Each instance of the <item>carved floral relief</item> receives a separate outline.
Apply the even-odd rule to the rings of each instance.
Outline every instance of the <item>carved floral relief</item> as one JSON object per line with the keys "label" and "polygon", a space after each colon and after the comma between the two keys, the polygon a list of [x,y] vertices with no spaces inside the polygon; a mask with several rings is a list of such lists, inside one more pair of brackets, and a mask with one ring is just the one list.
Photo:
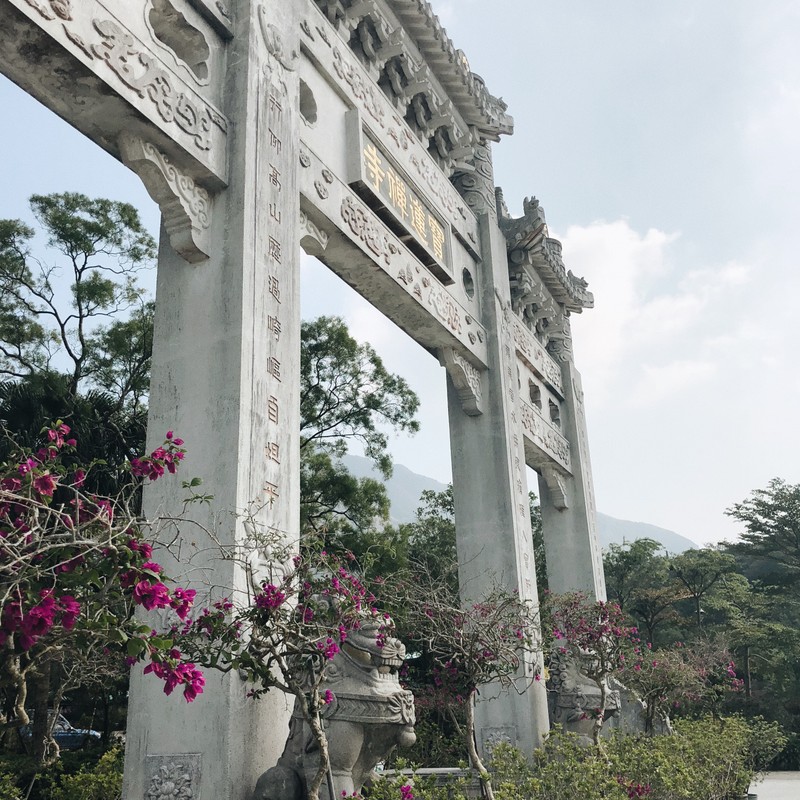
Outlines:
{"label": "carved floral relief", "polygon": [[192,138],[198,149],[206,151],[212,147],[211,125],[227,133],[227,122],[220,113],[176,88],[177,78],[169,73],[153,55],[124,27],[110,18],[92,17],[91,24],[95,39],[87,41],[75,29],[71,0],[24,0],[46,20],[60,19],[66,36],[89,59],[104,62],[119,79],[140,98],[149,100],[163,121],[175,125]]}
{"label": "carved floral relief", "polygon": [[150,755],[146,756],[144,800],[193,800],[200,796],[201,764],[201,755],[196,754]]}
{"label": "carved floral relief", "polygon": [[72,20],[70,0],[49,0],[47,3],[42,0],[26,0],[27,4],[37,11],[45,20],[51,20],[57,17],[63,20]]}
{"label": "carved floral relief", "polygon": [[349,226],[351,230],[367,247],[373,253],[384,260],[386,264],[390,264],[392,255],[396,254],[400,251],[387,237],[364,210],[355,204],[350,197],[345,197],[340,208],[342,218]]}

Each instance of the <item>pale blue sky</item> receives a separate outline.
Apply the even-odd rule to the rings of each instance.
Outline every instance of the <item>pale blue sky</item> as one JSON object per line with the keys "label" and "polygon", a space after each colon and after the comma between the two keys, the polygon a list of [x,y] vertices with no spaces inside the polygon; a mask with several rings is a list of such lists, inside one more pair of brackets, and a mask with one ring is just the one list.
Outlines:
{"label": "pale blue sky", "polygon": [[[545,208],[552,232],[563,239],[566,265],[590,281],[597,307],[573,322],[577,363],[584,377],[597,499],[601,511],[670,528],[697,541],[715,541],[736,532],[722,511],[776,475],[800,483],[798,412],[800,393],[797,352],[800,336],[798,246],[800,159],[800,5],[790,1],[703,0],[644,3],[639,0],[546,0],[434,0],[433,4],[454,41],[494,93],[506,98],[517,132],[495,147],[495,176],[513,213],[520,213],[523,195],[537,195]],[[70,190],[127,200],[138,206],[155,233],[157,214],[138,179],[2,78],[0,138],[0,217],[25,216],[28,194]],[[371,339],[393,369],[403,372],[421,394],[423,430],[416,438],[395,442],[396,459],[416,471],[447,481],[449,465],[442,373],[435,361],[343,288],[321,268],[304,267],[304,313],[345,313],[356,333]]]}

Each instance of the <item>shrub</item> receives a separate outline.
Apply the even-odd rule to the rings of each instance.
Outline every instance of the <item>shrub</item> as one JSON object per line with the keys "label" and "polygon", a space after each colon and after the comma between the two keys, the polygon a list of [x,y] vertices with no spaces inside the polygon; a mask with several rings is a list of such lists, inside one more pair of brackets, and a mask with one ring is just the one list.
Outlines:
{"label": "shrub", "polygon": [[21,792],[17,787],[15,779],[9,774],[5,772],[0,772],[0,797],[4,800],[23,800],[23,796]]}
{"label": "shrub", "polygon": [[502,743],[494,749],[491,761],[491,768],[498,784],[496,791],[497,800],[520,800],[524,798],[554,800],[625,800],[628,795],[609,767],[609,760],[595,747],[588,747],[581,743],[577,735],[553,732],[547,739],[543,747],[534,752],[532,763],[528,763],[515,748]]}
{"label": "shrub", "polygon": [[467,762],[468,756],[462,736],[453,730],[449,720],[437,718],[431,710],[421,706],[415,703],[417,719],[414,727],[416,740],[413,746],[404,750],[402,756],[398,756],[395,750],[387,761],[387,767],[396,768],[397,762],[402,761],[424,767],[455,766]]}
{"label": "shrub", "polygon": [[469,797],[468,790],[468,780],[464,777],[456,775],[419,775],[413,767],[411,774],[402,771],[408,764],[402,759],[398,759],[397,770],[394,774],[382,776],[365,789],[365,796],[370,800],[465,800]]}
{"label": "shrub", "polygon": [[[496,800],[634,800],[739,800],[746,792],[756,769],[766,764],[783,745],[785,738],[776,724],[759,719],[749,721],[735,717],[723,720],[705,719],[679,721],[672,736],[634,736],[617,733],[608,739],[603,750],[580,743],[576,735],[554,731],[528,761],[519,750],[505,744],[498,745],[491,754],[490,767]],[[410,782],[403,776],[380,780],[368,793],[370,800],[408,800],[409,790],[401,791],[401,787],[410,783],[414,800],[463,800],[468,797],[466,779],[449,784],[416,775]]]}
{"label": "shrub", "polygon": [[784,753],[790,738],[784,733],[779,723],[775,722],[768,722],[762,715],[747,719],[749,742],[747,757],[749,764],[754,771],[759,772],[767,770],[780,754]]}
{"label": "shrub", "polygon": [[113,748],[102,756],[94,767],[81,770],[73,775],[65,775],[60,782],[60,786],[54,788],[51,794],[51,800],[120,800],[122,794],[123,760],[122,751],[118,748]]}
{"label": "shrub", "polygon": [[526,761],[519,752],[506,745],[499,745],[494,752],[491,765],[498,800],[572,800],[576,797],[586,800],[623,800],[627,798],[647,798],[651,800],[727,800],[745,795],[757,768],[764,766],[786,741],[777,725],[758,720],[751,724],[740,718],[731,718],[720,721],[708,719],[678,722],[675,735],[654,737],[616,734],[608,740],[602,751],[581,744],[574,734],[552,733],[542,748],[536,751],[531,762]]}

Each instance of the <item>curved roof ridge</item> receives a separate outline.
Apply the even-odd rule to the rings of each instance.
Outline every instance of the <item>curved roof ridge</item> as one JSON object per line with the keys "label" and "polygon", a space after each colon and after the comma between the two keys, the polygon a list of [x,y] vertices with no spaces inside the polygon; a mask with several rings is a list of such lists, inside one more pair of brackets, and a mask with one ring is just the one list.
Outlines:
{"label": "curved roof ridge", "polygon": [[386,0],[388,5],[413,37],[419,50],[467,123],[476,127],[483,137],[497,141],[501,135],[510,135],[513,131],[513,118],[507,113],[507,104],[500,98],[496,98],[488,91],[482,78],[471,71],[467,57],[462,50],[456,48],[427,0]]}

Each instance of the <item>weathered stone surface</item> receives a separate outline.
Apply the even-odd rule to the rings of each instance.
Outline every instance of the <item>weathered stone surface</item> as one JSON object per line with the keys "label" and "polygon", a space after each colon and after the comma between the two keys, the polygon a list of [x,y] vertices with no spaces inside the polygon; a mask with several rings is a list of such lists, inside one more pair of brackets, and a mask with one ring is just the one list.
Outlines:
{"label": "weathered stone surface", "polygon": [[196,12],[184,7],[184,12],[208,54],[203,66],[210,77],[202,80],[176,52],[156,36],[143,2],[108,7],[98,0],[51,0],[4,0],[0,5],[0,70],[114,155],[119,156],[118,139],[122,131],[138,131],[196,180],[215,190],[227,182],[227,143],[229,124],[220,107],[222,100],[222,40]]}

